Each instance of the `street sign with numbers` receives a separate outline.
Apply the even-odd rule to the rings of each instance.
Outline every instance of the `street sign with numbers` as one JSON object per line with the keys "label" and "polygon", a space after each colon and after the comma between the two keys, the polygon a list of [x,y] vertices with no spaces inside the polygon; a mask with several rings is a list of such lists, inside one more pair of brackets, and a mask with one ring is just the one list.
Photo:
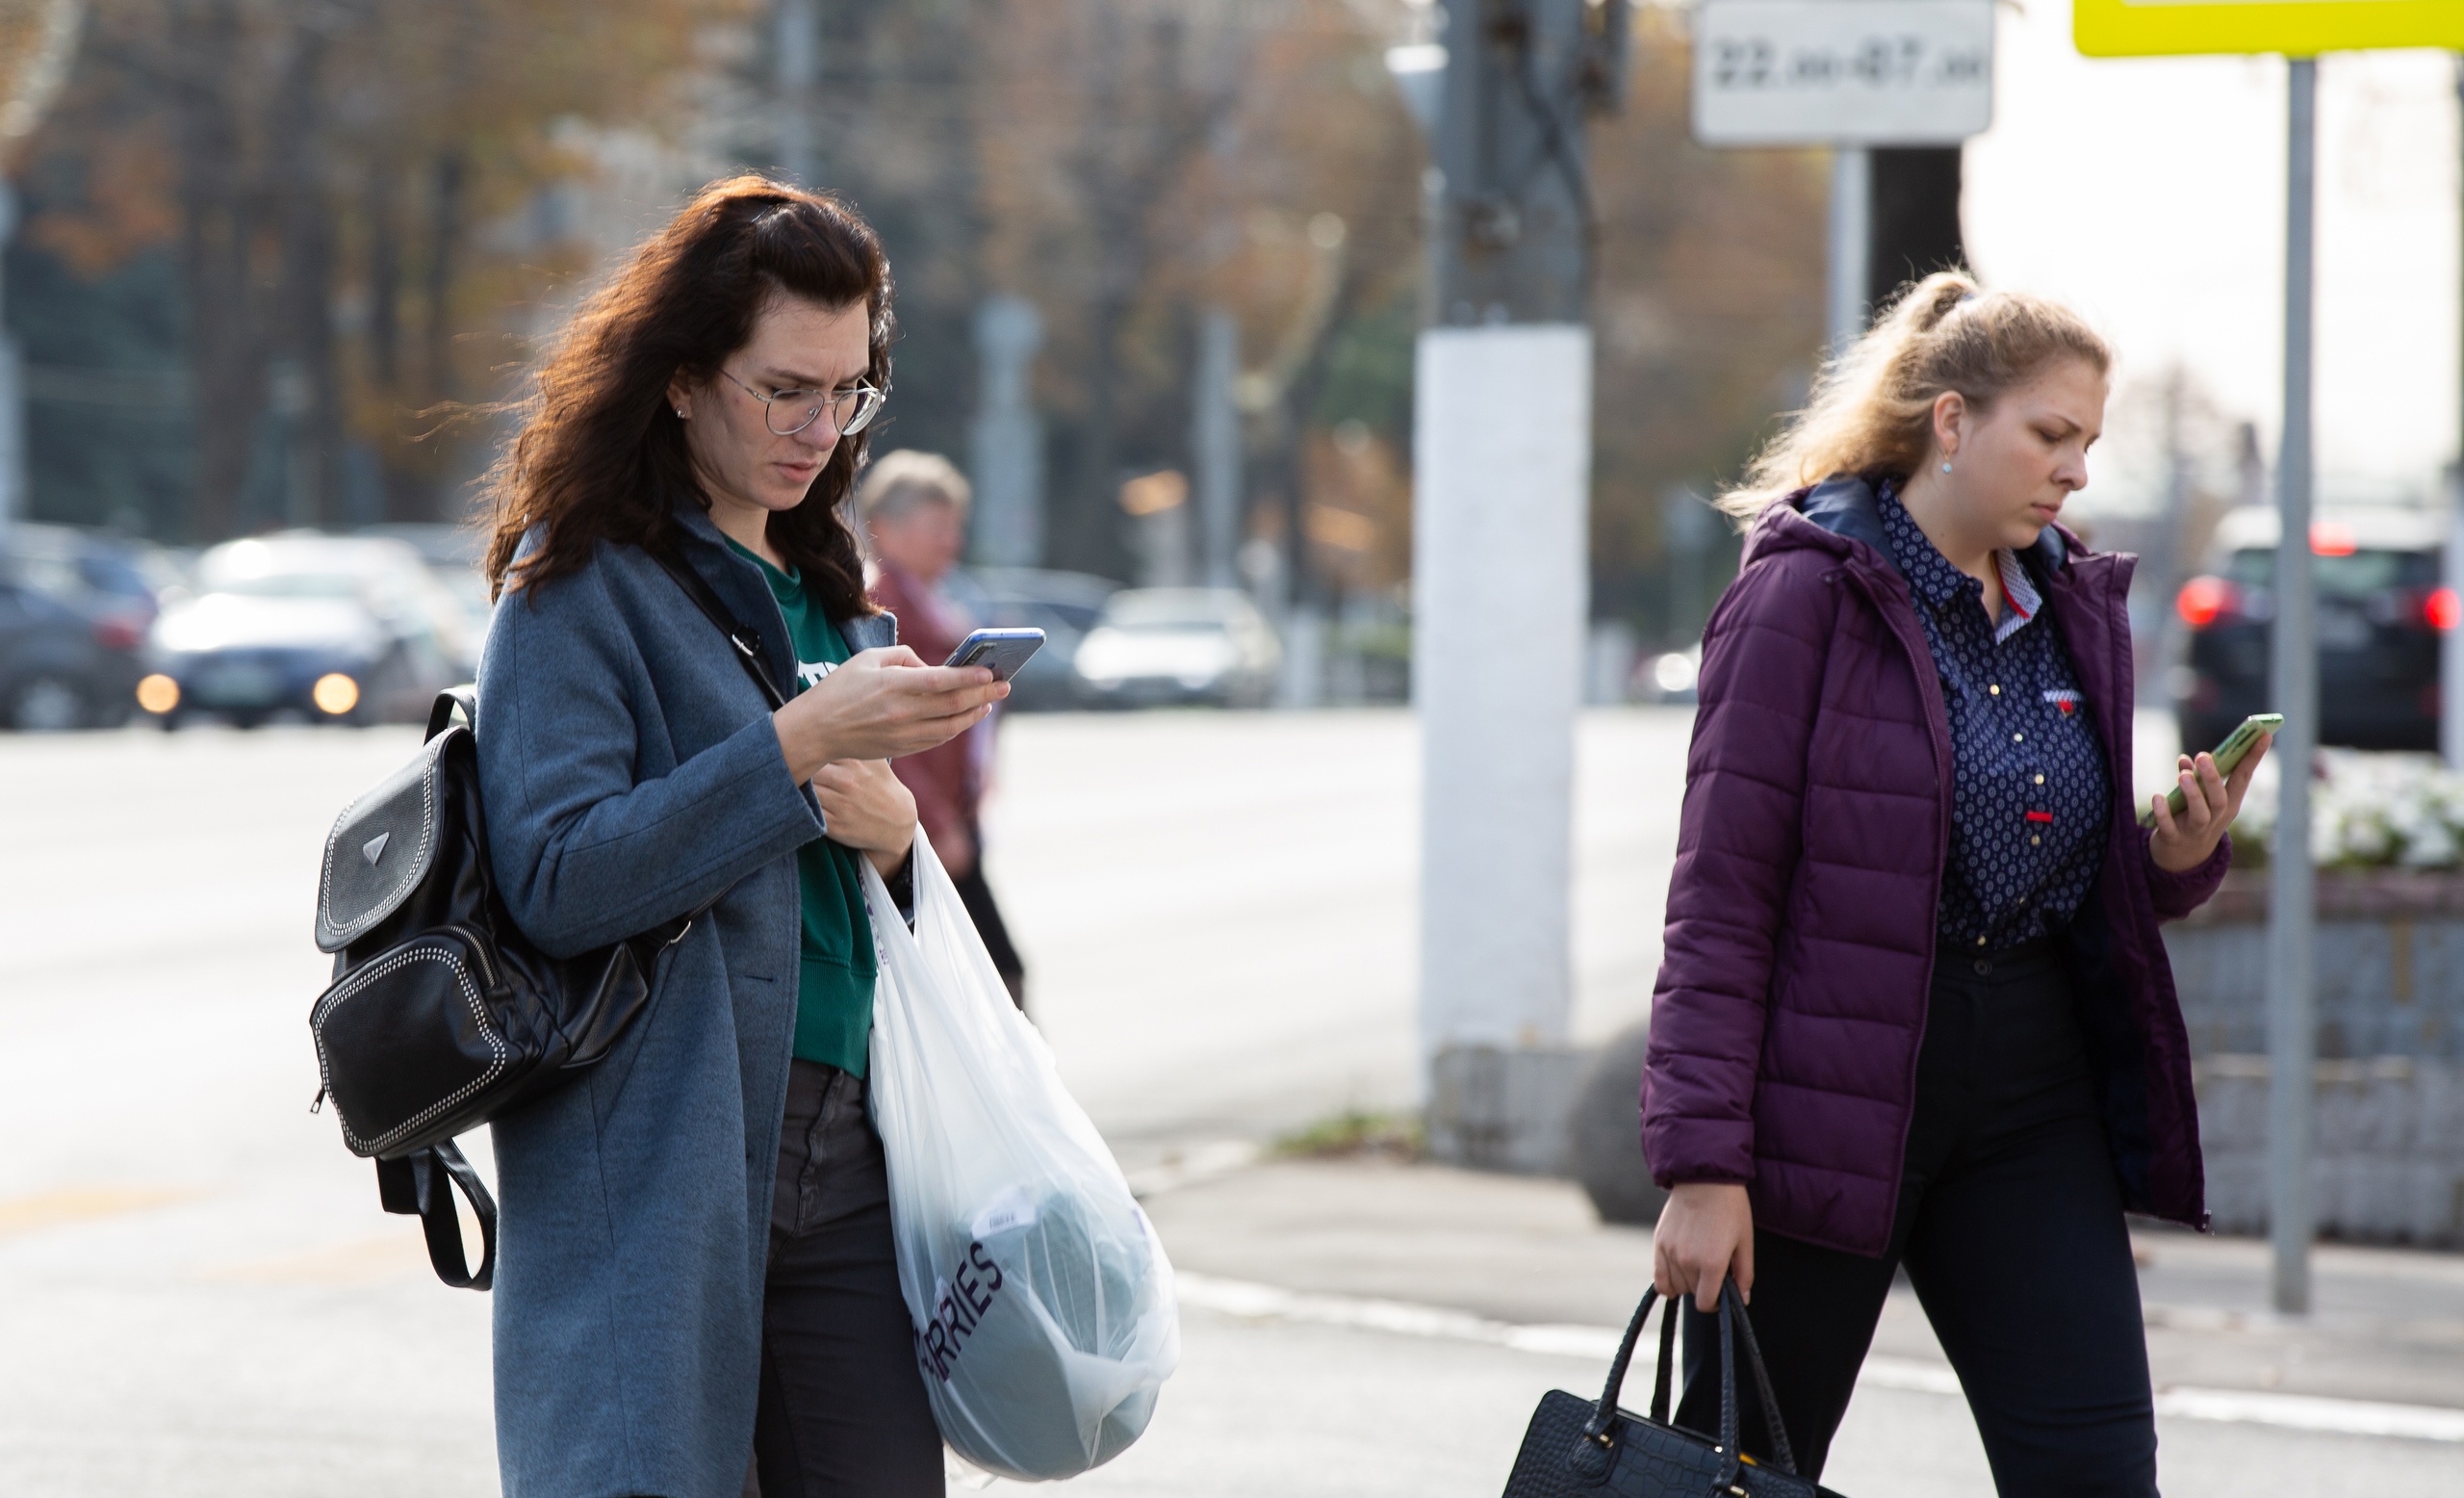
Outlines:
{"label": "street sign with numbers", "polygon": [[1695,11],[1692,106],[1695,137],[1706,145],[1917,145],[1957,143],[1986,129],[1991,120],[1992,0],[1704,0]]}
{"label": "street sign with numbers", "polygon": [[2419,47],[2464,48],[2464,0],[2074,0],[2074,39],[2080,53],[2092,56],[2277,53],[2299,57],[2330,51]]}

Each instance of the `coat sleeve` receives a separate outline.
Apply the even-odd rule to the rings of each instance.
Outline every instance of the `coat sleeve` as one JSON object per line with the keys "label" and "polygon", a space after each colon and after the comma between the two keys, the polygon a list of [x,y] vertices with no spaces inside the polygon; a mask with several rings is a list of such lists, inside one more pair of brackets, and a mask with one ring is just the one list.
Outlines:
{"label": "coat sleeve", "polygon": [[1780,922],[1800,858],[1808,754],[1819,703],[1837,589],[1820,576],[1835,563],[1814,553],[1788,553],[1749,568],[1723,597],[1707,629],[1677,856],[1666,909],[1664,957],[1654,994],[1643,1090],[1643,1149],[1655,1179],[1664,1186],[1686,1181],[1748,1182],[1754,1175],[1754,1101]]}
{"label": "coat sleeve", "polygon": [[2231,864],[2231,839],[2228,833],[2208,860],[2193,869],[2177,873],[2161,868],[2148,854],[2153,828],[2137,828],[2135,844],[2145,863],[2145,870],[2152,906],[2160,921],[2185,918],[2215,894]]}
{"label": "coat sleeve", "polygon": [[565,957],[606,944],[698,909],[757,868],[822,834],[817,814],[794,781],[767,713],[660,776],[637,781],[638,704],[651,689],[629,629],[597,568],[513,594],[498,608],[482,668],[477,745],[492,863],[501,895],[519,927],[548,954]]}

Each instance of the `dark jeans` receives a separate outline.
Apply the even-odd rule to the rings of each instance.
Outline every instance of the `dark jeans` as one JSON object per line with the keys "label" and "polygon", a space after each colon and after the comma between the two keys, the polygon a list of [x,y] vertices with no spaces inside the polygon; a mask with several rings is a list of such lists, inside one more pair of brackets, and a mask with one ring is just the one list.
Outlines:
{"label": "dark jeans", "polygon": [[915,1358],[911,1327],[897,1279],[883,1147],[868,1119],[864,1082],[826,1064],[793,1061],[778,1167],[764,1304],[759,1396],[755,1445],[759,1498],[940,1498],[944,1491],[941,1443]]}
{"label": "dark jeans", "polygon": [[[2067,978],[2047,943],[1987,960],[1946,951],[1938,959],[1892,1242],[1885,1257],[1868,1258],[1758,1230],[1751,1318],[1802,1473],[1820,1473],[1898,1266],[1903,1265],[1969,1401],[2002,1498],[2151,1498],[2156,1491],[2152,1398],[2135,1266]],[[1717,1323],[1688,1305],[1685,1391],[1678,1423],[1709,1433],[1718,1430]],[[1747,1451],[1770,1451],[1749,1374],[1738,1378]]]}

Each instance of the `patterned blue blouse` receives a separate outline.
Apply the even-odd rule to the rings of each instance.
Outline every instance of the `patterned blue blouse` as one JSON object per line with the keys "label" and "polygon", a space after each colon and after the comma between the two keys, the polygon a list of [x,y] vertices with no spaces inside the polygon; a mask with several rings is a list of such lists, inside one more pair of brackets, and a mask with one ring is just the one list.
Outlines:
{"label": "patterned blue blouse", "polygon": [[1955,568],[1925,536],[1886,481],[1878,492],[1879,506],[1892,556],[1909,581],[1940,681],[1954,756],[1954,814],[1950,852],[1938,908],[1938,940],[1949,946],[1998,951],[2058,932],[2074,917],[2100,868],[2111,792],[2095,733],[2065,646],[2024,564],[2009,549],[1994,553],[2007,604],[1998,623],[1985,613],[1982,583]]}

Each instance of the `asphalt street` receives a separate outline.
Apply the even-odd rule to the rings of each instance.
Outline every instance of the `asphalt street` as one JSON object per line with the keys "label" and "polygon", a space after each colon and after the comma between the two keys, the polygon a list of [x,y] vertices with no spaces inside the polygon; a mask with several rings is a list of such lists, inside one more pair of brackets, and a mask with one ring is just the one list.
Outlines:
{"label": "asphalt street", "polygon": [[[1032,967],[1033,1005],[1068,1079],[1142,1183],[1174,1259],[1191,1274],[1185,1361],[1145,1441],[1079,1485],[1114,1494],[1495,1494],[1532,1404],[1546,1387],[1597,1385],[1599,1339],[1641,1287],[1641,1234],[1597,1226],[1568,1187],[1365,1163],[1254,1163],[1258,1143],[1341,1108],[1404,1106],[1411,1098],[1416,759],[1408,716],[1370,713],[1019,717],[1007,730],[991,828],[991,867]],[[326,972],[309,939],[317,854],[334,813],[413,752],[413,732],[277,730],[0,739],[0,1493],[42,1497],[493,1493],[486,1297],[442,1289],[428,1275],[415,1224],[378,1212],[371,1173],[307,1107],[317,1080],[303,1018]],[[2176,1273],[2157,1357],[2201,1386],[2314,1389],[2413,1310],[2408,1373],[2349,1397],[2464,1408],[2453,1259],[2362,1258],[2331,1335],[2249,1315],[2249,1246],[2195,1243],[2196,1259],[2156,1243],[2150,1276]],[[1682,709],[1590,715],[1579,751],[1577,1033],[1596,1039],[1642,1014],[1656,962],[1688,718]],[[2464,1491],[2464,1443],[2168,1417],[2169,1493]],[[1940,1387],[1919,1316],[1882,1346],[1897,1373],[1860,1391],[1830,1477],[1842,1493],[1944,1495],[1989,1491],[1963,1407]],[[1489,1334],[1486,1328],[1573,1328],[1560,1335]]]}

